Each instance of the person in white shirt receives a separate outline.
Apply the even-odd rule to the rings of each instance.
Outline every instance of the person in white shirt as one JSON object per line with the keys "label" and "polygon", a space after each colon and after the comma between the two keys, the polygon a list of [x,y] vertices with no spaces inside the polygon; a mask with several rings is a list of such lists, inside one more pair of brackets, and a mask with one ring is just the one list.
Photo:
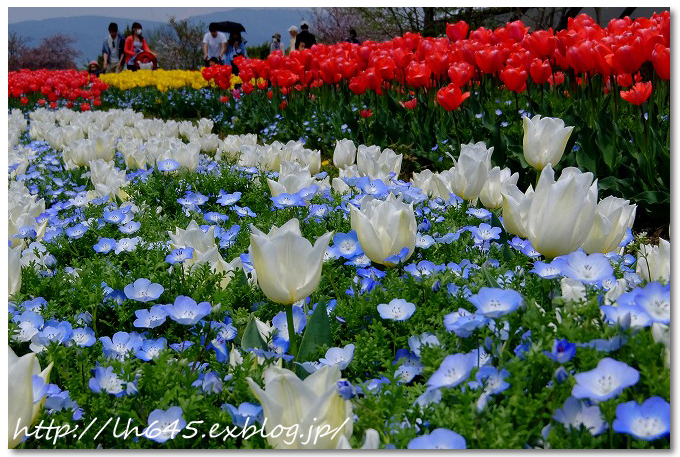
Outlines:
{"label": "person in white shirt", "polygon": [[290,54],[294,49],[295,51],[295,46],[297,35],[298,30],[296,26],[292,25],[288,30],[291,36],[288,49],[287,54]]}
{"label": "person in white shirt", "polygon": [[209,26],[209,32],[204,35],[203,42],[203,56],[206,66],[208,66],[208,62],[212,57],[216,57],[221,64],[223,62],[223,58],[226,53],[227,47],[227,39],[225,34],[217,30],[218,27],[216,23],[211,23]]}

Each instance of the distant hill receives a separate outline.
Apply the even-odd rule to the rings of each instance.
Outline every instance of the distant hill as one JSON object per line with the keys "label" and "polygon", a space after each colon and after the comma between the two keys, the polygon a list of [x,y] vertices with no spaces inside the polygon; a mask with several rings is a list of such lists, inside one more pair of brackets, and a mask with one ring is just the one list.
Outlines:
{"label": "distant hill", "polygon": [[[37,21],[27,21],[8,24],[8,32],[15,32],[20,36],[28,40],[27,46],[36,46],[44,39],[59,33],[73,37],[76,41],[73,46],[82,53],[76,61],[80,65],[97,58],[100,53],[109,23],[116,22],[122,32],[134,20],[102,16],[78,16],[67,18],[56,18]],[[288,36],[287,29],[292,25],[299,25],[302,19],[311,20],[311,8],[263,8],[229,8],[222,12],[217,12],[205,15],[192,16],[188,19],[193,23],[203,22],[207,25],[211,22],[230,21],[242,23],[246,30],[244,37],[247,41],[247,46],[255,46],[270,41],[273,34],[279,32],[282,36],[282,40],[285,44]],[[145,36],[154,29],[165,25],[166,23],[150,21],[140,21],[144,29]]]}

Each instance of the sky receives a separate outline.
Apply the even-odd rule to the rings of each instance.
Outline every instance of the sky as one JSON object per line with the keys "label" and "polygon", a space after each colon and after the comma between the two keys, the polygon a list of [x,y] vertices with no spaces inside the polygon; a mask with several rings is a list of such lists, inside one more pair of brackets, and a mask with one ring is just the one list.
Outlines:
{"label": "sky", "polygon": [[92,15],[97,16],[117,17],[129,19],[165,22],[173,15],[179,19],[183,19],[192,16],[208,14],[218,11],[226,11],[231,8],[219,7],[155,7],[147,8],[139,7],[135,8],[131,7],[9,7],[8,12],[8,24],[32,20],[40,20],[61,17],[86,16]]}

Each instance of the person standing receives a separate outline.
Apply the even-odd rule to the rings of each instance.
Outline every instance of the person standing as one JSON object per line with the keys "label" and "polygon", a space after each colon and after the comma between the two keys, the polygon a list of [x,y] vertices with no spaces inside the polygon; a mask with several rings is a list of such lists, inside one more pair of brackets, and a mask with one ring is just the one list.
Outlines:
{"label": "person standing", "polygon": [[248,58],[248,57],[245,45],[246,41],[242,39],[240,32],[231,33],[227,42],[227,48],[225,58],[225,64],[232,65],[232,72],[234,75],[238,75],[238,67],[234,63],[234,59],[239,56],[243,56],[244,58]]}
{"label": "person standing", "polygon": [[297,35],[296,40],[295,49],[299,50],[304,49],[308,49],[312,47],[312,45],[316,44],[316,40],[315,36],[308,31],[309,26],[308,26],[307,22],[303,21],[300,26],[301,31]]}
{"label": "person standing", "polygon": [[207,67],[209,62],[213,57],[217,58],[218,62],[222,64],[222,62],[227,50],[227,39],[225,34],[218,31],[218,24],[213,22],[209,26],[209,31],[204,35],[203,42],[203,58]]}
{"label": "person standing", "polygon": [[122,36],[118,32],[118,27],[116,23],[110,23],[108,29],[109,33],[104,40],[102,51],[103,59],[102,71],[106,73],[110,64],[112,73],[120,73],[123,69],[123,63],[124,59],[123,52],[125,42]]}
{"label": "person standing", "polygon": [[297,27],[293,25],[288,30],[291,37],[289,43],[289,47],[287,51],[288,55],[289,54],[294,50],[296,49],[296,39],[298,31]]}
{"label": "person standing", "polygon": [[345,40],[347,42],[356,44],[361,45],[361,40],[358,40],[357,37],[357,33],[354,29],[350,29],[349,32],[349,38]]}
{"label": "person standing", "polygon": [[124,52],[128,70],[136,71],[135,58],[140,52],[148,52],[155,55],[150,49],[145,38],[143,37],[141,24],[134,22],[132,25],[132,34],[125,40]]}
{"label": "person standing", "polygon": [[278,32],[272,36],[272,41],[270,45],[270,54],[276,51],[283,51],[283,48],[281,44],[281,36]]}

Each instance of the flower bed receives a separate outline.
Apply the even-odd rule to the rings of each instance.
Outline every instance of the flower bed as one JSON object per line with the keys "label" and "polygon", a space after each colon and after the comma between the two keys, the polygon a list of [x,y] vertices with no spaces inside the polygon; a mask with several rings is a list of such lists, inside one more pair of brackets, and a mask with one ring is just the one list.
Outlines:
{"label": "flower bed", "polygon": [[[567,167],[554,171],[573,132],[571,124],[552,118],[525,117],[522,158],[537,171],[536,188],[516,185],[524,171],[490,166],[497,151],[484,142],[457,145],[456,166],[444,171],[424,170],[407,181],[399,179],[404,157],[382,144],[370,146],[339,140],[327,162],[319,151],[297,141],[260,143],[255,135],[216,136],[212,120],[182,121],[148,119],[133,110],[90,111],[37,109],[27,119],[17,110],[10,115],[9,263],[10,323],[10,447],[199,448],[436,448],[670,448],[670,243],[652,246],[630,234],[637,208],[616,196],[602,198],[594,174]],[[33,420],[71,427],[57,440],[11,435],[18,418],[26,427]],[[113,434],[115,420],[132,434],[123,442]],[[250,425],[263,432],[241,434]]]}

